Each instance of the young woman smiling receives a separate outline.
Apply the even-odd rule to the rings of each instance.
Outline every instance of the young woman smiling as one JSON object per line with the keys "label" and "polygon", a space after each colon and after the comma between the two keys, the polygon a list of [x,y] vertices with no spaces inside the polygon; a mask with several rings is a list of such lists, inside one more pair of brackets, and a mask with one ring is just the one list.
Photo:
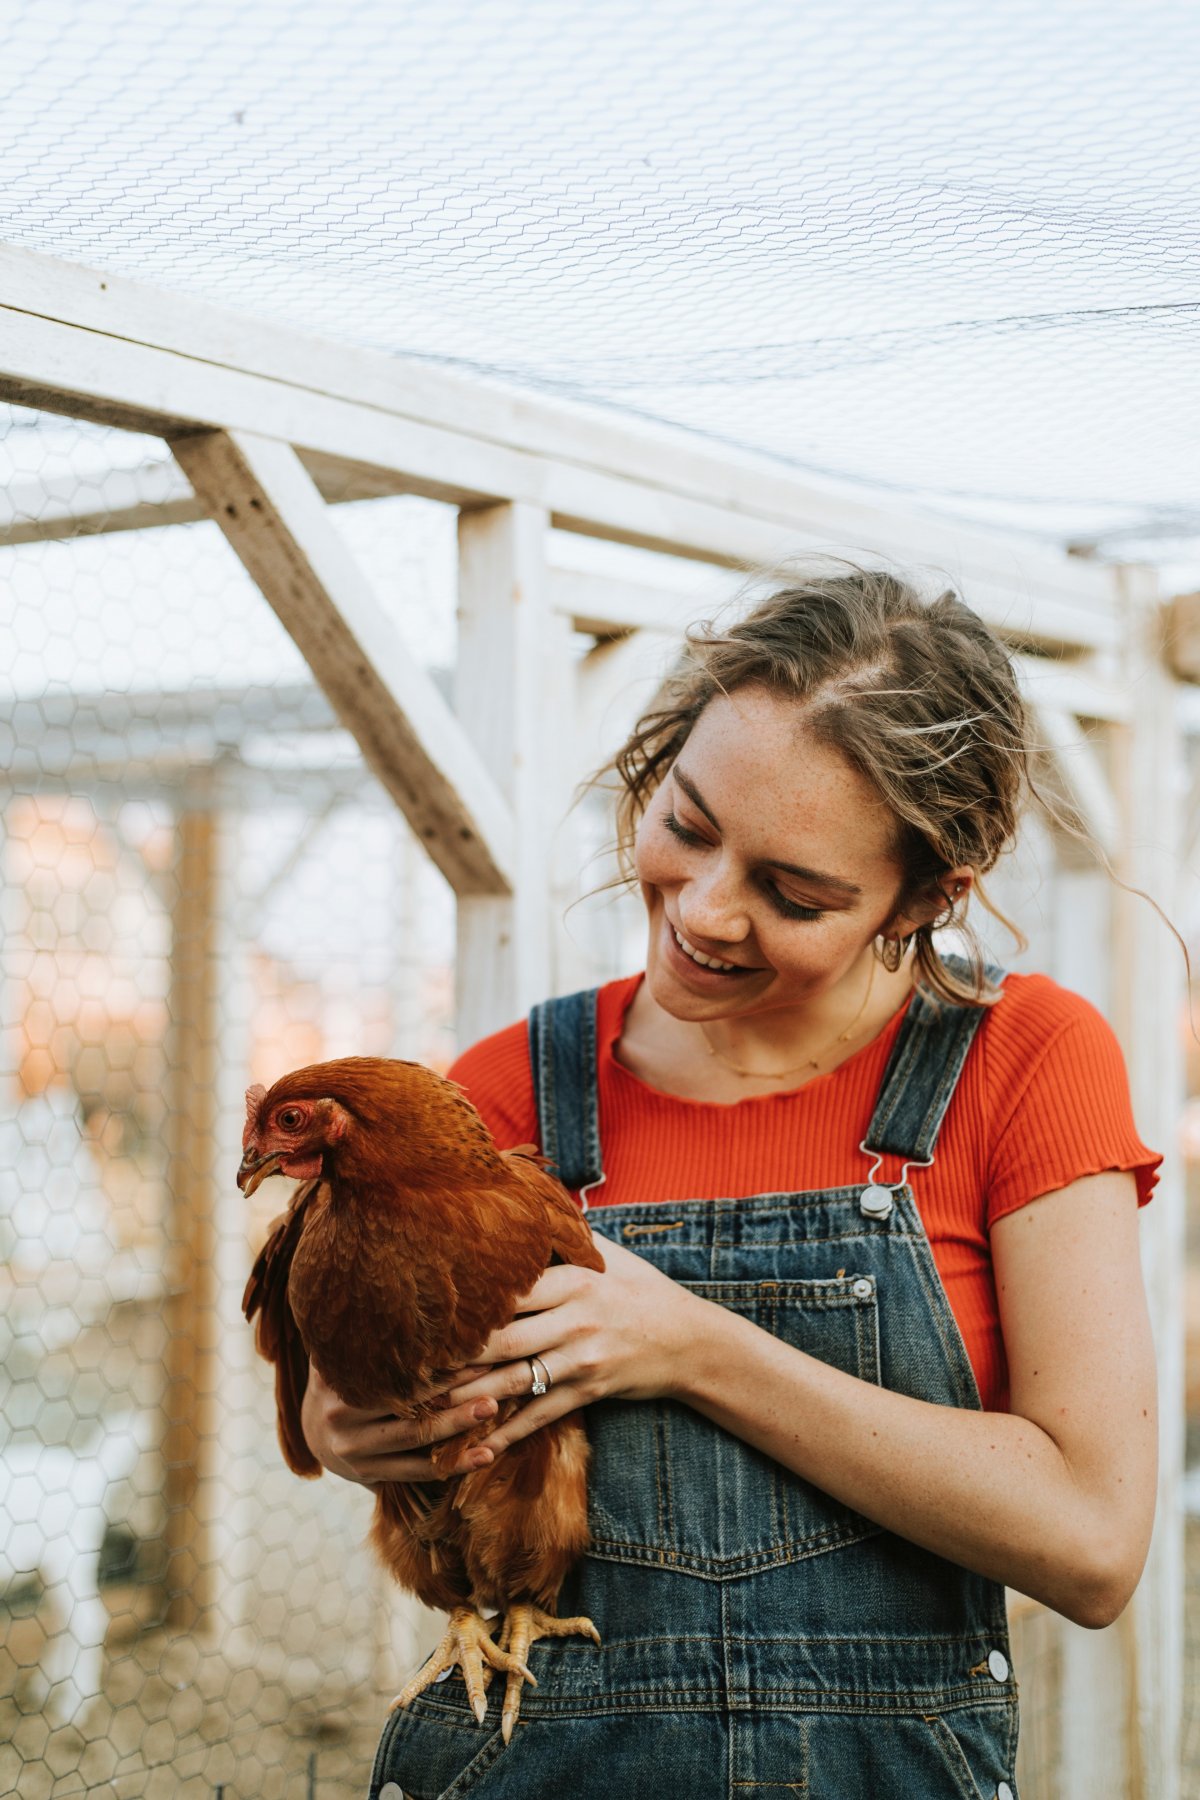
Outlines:
{"label": "young woman smiling", "polygon": [[[509,1395],[534,1395],[464,1466],[485,1462],[552,1416],[588,1407],[593,1544],[560,1603],[596,1620],[604,1648],[564,1639],[535,1649],[542,1681],[506,1754],[481,1743],[453,1682],[388,1722],[374,1778],[410,1795],[611,1795],[803,1793],[813,1800],[1014,1796],[1017,1718],[1002,1591],[1007,1583],[1088,1627],[1112,1622],[1132,1595],[1148,1548],[1155,1487],[1155,1380],[1136,1225],[1159,1159],[1138,1140],[1116,1040],[1091,1005],[1048,980],[939,954],[933,930],[962,915],[1014,833],[1028,785],[1028,723],[1007,654],[973,612],[950,593],[928,601],[907,581],[843,565],[783,587],[727,632],[697,635],[674,689],[618,756],[620,828],[648,913],[645,973],[551,1004],[464,1054],[454,1070],[502,1144],[539,1140],[570,1187],[587,1193],[607,1272],[550,1268],[452,1394],[438,1432],[450,1435]],[[430,1479],[426,1456],[399,1421],[354,1412],[314,1382],[304,1420],[321,1461],[357,1481]]]}

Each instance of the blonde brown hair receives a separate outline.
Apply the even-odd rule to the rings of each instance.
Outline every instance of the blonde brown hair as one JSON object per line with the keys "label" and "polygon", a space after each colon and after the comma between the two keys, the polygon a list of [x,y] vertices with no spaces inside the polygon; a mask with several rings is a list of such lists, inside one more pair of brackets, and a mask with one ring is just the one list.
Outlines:
{"label": "blonde brown hair", "polygon": [[[1029,718],[1008,653],[980,618],[951,590],[926,598],[911,581],[887,571],[832,559],[786,571],[781,584],[726,630],[707,625],[689,631],[684,658],[607,769],[618,777],[618,852],[628,874],[637,822],[711,699],[754,683],[798,702],[806,730],[839,753],[874,786],[897,822],[893,853],[904,874],[895,910],[937,890],[945,903],[938,917],[914,932],[917,979],[935,995],[954,1004],[989,1004],[999,996],[987,981],[983,948],[941,879],[958,864],[973,868],[979,901],[1025,945],[1021,934],[983,893],[980,880],[1015,837],[1025,792],[1033,789],[1029,766],[1033,754]],[[934,931],[953,922],[967,943],[971,974],[965,978],[944,962],[933,942]],[[894,968],[908,946],[883,947]]]}

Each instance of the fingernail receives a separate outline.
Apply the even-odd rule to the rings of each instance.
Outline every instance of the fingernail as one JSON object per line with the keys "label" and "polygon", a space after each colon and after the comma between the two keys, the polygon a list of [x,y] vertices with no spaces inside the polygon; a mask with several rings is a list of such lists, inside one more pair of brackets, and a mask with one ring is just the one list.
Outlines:
{"label": "fingernail", "polygon": [[471,1458],[471,1467],[480,1468],[488,1465],[493,1460],[491,1451],[475,1451]]}
{"label": "fingernail", "polygon": [[481,1421],[493,1415],[497,1409],[497,1403],[492,1399],[483,1399],[476,1403],[473,1409],[474,1418]]}

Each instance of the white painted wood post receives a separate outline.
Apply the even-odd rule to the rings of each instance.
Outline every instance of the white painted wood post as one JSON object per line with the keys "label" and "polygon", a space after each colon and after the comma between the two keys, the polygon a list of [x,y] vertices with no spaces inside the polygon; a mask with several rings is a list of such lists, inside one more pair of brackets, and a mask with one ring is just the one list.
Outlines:
{"label": "white painted wood post", "polygon": [[[1143,1263],[1158,1356],[1160,1420],[1158,1509],[1150,1559],[1124,1628],[1132,1691],[1130,1795],[1140,1800],[1176,1800],[1180,1792],[1185,1588],[1182,1482],[1184,1451],[1184,1336],[1186,1212],[1178,1133],[1185,1094],[1180,1025],[1186,994],[1184,962],[1178,943],[1144,900],[1122,894],[1119,905],[1117,1014],[1128,1061],[1135,1114],[1144,1139],[1166,1154],[1159,1189],[1141,1218]],[[1127,612],[1129,683],[1137,698],[1117,775],[1124,819],[1122,876],[1152,895],[1174,921],[1181,916],[1186,776],[1175,681],[1163,657],[1163,617],[1153,570],[1129,567],[1119,573]]]}
{"label": "white painted wood post", "polygon": [[456,1009],[460,1049],[522,1016],[533,1003],[552,992],[553,966],[550,888],[551,769],[571,752],[555,742],[548,727],[553,712],[551,682],[566,679],[565,671],[548,667],[548,599],[545,560],[547,513],[538,506],[513,502],[459,514],[459,640],[454,703],[460,722],[507,801],[514,825],[511,896],[459,895]]}

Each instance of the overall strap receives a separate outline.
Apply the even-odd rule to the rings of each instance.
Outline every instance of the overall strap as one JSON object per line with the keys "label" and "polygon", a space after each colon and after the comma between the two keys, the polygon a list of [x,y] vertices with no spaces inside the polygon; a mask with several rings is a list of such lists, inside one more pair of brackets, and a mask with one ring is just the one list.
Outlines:
{"label": "overall strap", "polygon": [[[894,1154],[915,1163],[932,1161],[936,1141],[971,1045],[988,1008],[940,1002],[924,989],[918,989],[910,1004],[888,1061],[864,1145],[868,1150]],[[957,974],[968,975],[970,966],[961,957],[947,956],[942,960]],[[989,983],[997,985],[1004,971],[990,962],[985,966]]]}
{"label": "overall strap", "polygon": [[563,1185],[576,1192],[603,1180],[600,1146],[597,1083],[596,990],[592,989],[538,1003],[529,1015],[529,1046],[542,1152],[551,1160]]}

